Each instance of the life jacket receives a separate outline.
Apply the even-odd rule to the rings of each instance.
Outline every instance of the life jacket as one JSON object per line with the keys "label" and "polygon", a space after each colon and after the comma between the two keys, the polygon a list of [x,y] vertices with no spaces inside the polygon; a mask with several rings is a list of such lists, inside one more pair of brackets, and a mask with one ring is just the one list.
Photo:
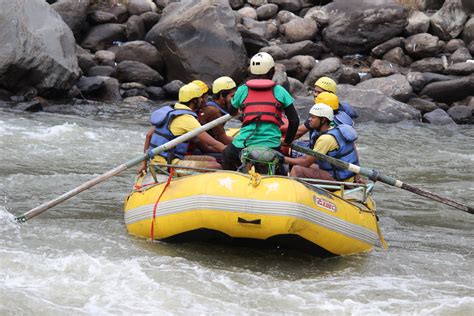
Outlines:
{"label": "life jacket", "polygon": [[[339,148],[335,150],[328,152],[327,155],[334,158],[342,160],[342,161],[356,165],[359,165],[358,155],[355,149],[354,143],[357,139],[357,134],[354,128],[351,126],[343,124],[335,127],[321,134],[328,134],[333,136],[337,141]],[[342,181],[352,177],[356,174],[351,171],[336,167],[323,160],[318,160],[317,162],[320,169],[324,170],[329,172],[335,180]],[[313,148],[315,144],[311,144],[311,148]]]}
{"label": "life jacket", "polygon": [[[197,114],[191,110],[183,109],[176,109],[169,105],[167,105],[153,112],[150,120],[151,124],[155,126],[155,130],[152,136],[149,149],[152,149],[162,145],[179,136],[173,134],[170,129],[170,125],[174,118],[186,114],[194,116],[197,120]],[[159,155],[166,158],[170,162],[175,157],[180,159],[184,159],[184,156],[187,151],[189,145],[189,141],[179,144],[169,151],[163,151],[158,154]]]}
{"label": "life jacket", "polygon": [[358,118],[359,114],[358,113],[349,103],[345,102],[340,102],[339,105],[339,112],[345,112],[350,118],[354,119]]}
{"label": "life jacket", "polygon": [[279,126],[283,125],[282,116],[282,105],[275,97],[273,91],[275,84],[273,81],[266,79],[254,79],[246,82],[248,89],[248,95],[242,103],[243,107],[242,111],[243,115],[243,126],[253,122],[266,122],[275,124]]}
{"label": "life jacket", "polygon": [[208,100],[203,107],[203,108],[209,106],[213,107],[219,110],[219,112],[223,115],[229,114],[228,113],[228,112],[222,109],[219,104],[216,103],[216,102],[212,100]]}
{"label": "life jacket", "polygon": [[343,111],[338,111],[338,112],[334,117],[333,122],[334,122],[336,126],[345,124],[350,126],[354,126],[354,122],[351,117],[350,115]]}

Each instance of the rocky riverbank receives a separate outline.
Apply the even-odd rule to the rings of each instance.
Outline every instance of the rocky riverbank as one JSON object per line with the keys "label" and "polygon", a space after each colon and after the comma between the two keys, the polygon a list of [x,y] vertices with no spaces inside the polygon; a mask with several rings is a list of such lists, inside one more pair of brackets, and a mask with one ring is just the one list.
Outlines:
{"label": "rocky riverbank", "polygon": [[434,124],[473,123],[474,97],[474,15],[474,4],[468,0],[433,0],[401,1],[367,0],[362,1],[258,0],[202,1],[131,0],[123,1],[65,0],[0,0],[0,41],[9,44],[0,46],[0,106],[22,110],[71,112],[63,106],[51,105],[57,100],[64,101],[77,111],[91,114],[99,108],[106,109],[108,103],[123,108],[123,112],[146,111],[167,99],[175,99],[181,84],[198,78],[210,83],[219,76],[228,75],[242,83],[247,77],[248,58],[260,50],[270,53],[278,63],[274,80],[287,87],[296,98],[296,105],[302,108],[312,105],[311,90],[316,79],[323,75],[332,77],[339,83],[338,96],[356,107],[361,114],[360,121],[396,122],[404,119],[421,120]]}

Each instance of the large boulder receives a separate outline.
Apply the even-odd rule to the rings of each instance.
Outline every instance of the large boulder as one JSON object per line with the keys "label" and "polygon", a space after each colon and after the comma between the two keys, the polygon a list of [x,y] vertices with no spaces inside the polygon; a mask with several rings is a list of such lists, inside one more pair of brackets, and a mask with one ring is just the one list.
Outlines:
{"label": "large boulder", "polygon": [[455,38],[462,32],[463,28],[468,16],[464,9],[462,5],[461,0],[446,0],[442,8],[435,13],[431,18],[431,33],[437,36],[441,39],[446,41]]}
{"label": "large boulder", "polygon": [[401,102],[405,102],[411,98],[413,90],[411,86],[406,77],[400,74],[396,74],[383,78],[375,78],[364,81],[358,84],[356,88],[363,90],[370,90],[374,89],[378,90],[387,95]]}
{"label": "large boulder", "polygon": [[329,24],[323,31],[323,36],[324,40],[335,54],[342,56],[343,55],[365,52],[386,41],[401,34],[404,31],[408,16],[408,10],[403,6],[396,4],[377,4],[381,1],[367,1],[362,2],[358,1],[337,1],[328,5],[325,7],[330,15],[330,20]]}
{"label": "large boulder", "polygon": [[420,95],[425,95],[436,101],[440,102],[444,102],[449,104],[463,99],[471,95],[474,90],[474,74],[466,77],[462,77],[458,79],[449,80],[445,81],[434,82],[427,85],[424,88],[420,93]]}
{"label": "large boulder", "polygon": [[57,12],[52,9],[44,0],[16,0],[14,1],[2,1],[0,13],[0,58],[0,85],[14,91],[26,86],[33,86],[41,90],[69,90],[79,77],[79,69],[75,51],[75,40],[73,34]]}
{"label": "large boulder", "polygon": [[420,112],[411,106],[401,102],[397,101],[378,90],[365,90],[345,84],[340,84],[337,92],[340,99],[347,102],[356,108],[359,114],[358,122],[369,121],[373,121],[385,123],[395,123],[404,120],[419,120],[420,116]]}
{"label": "large boulder", "polygon": [[156,46],[166,61],[166,76],[169,81],[177,79],[184,81],[190,81],[197,78],[210,83],[217,77],[224,75],[230,76],[237,82],[243,79],[247,66],[247,57],[241,35],[237,31],[233,12],[227,1],[204,2],[194,0],[190,1],[171,3],[166,7],[160,20],[147,34],[145,40]]}
{"label": "large boulder", "polygon": [[112,23],[108,23],[95,26],[91,29],[82,42],[81,45],[83,48],[88,49],[94,52],[98,50],[103,50],[108,48],[114,45],[114,43],[121,43],[127,41],[126,30],[126,26],[122,24]]}
{"label": "large boulder", "polygon": [[89,0],[78,1],[76,0],[61,0],[51,5],[51,7],[57,11],[60,15],[64,21],[70,28],[74,34],[76,38],[79,38],[86,25],[85,23],[90,2]]}

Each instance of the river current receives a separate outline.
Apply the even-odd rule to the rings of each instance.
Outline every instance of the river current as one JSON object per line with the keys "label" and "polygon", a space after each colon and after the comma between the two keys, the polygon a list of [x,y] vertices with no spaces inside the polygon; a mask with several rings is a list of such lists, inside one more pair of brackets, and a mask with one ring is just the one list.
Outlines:
{"label": "river current", "polygon": [[[13,218],[140,154],[148,127],[142,121],[38,113],[34,114],[0,111],[0,315],[7,315],[206,315],[257,315],[274,314],[299,315],[474,315],[474,216],[402,190],[377,183],[374,192],[382,231],[389,245],[388,251],[378,246],[370,253],[325,259],[274,250],[268,251],[201,244],[167,244],[139,239],[128,235],[123,220],[123,200],[131,188],[135,168],[90,189],[21,225],[14,222]],[[363,123],[356,126],[361,165],[381,170],[384,174],[474,207],[474,128],[470,126],[433,126],[416,122],[403,122],[396,124]]]}

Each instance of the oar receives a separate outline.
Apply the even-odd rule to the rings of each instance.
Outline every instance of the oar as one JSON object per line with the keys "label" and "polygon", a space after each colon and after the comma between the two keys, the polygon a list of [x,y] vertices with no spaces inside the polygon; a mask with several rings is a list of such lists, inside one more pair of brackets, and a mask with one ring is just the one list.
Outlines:
{"label": "oar", "polygon": [[413,186],[405,183],[401,181],[382,174],[378,171],[362,167],[342,161],[337,159],[298,145],[292,144],[291,147],[297,151],[318,158],[319,160],[323,160],[337,167],[349,170],[357,174],[363,175],[374,181],[379,181],[389,185],[397,187],[431,199],[469,213],[474,214],[474,208],[469,206],[464,205],[452,200]]}
{"label": "oar", "polygon": [[224,123],[232,118],[232,115],[227,114],[198,128],[176,138],[160,146],[155,148],[149,153],[145,153],[132,159],[97,177],[88,181],[77,187],[52,200],[32,209],[20,216],[16,217],[16,220],[21,223],[25,222],[30,219],[55,206],[63,202],[85,190],[90,188],[132,167],[137,165],[145,160],[154,156],[159,153],[170,149],[183,142],[191,139],[195,137],[199,134],[216,126]]}

